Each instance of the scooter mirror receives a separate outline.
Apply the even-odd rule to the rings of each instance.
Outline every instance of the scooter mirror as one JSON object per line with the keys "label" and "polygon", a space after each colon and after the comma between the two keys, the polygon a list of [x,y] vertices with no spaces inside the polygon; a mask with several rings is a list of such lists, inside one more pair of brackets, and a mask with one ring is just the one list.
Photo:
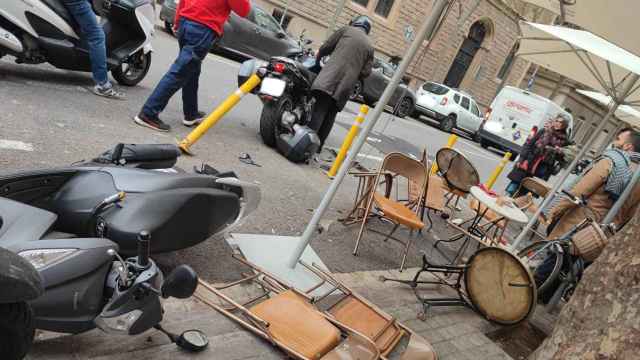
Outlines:
{"label": "scooter mirror", "polygon": [[180,265],[172,271],[162,284],[161,293],[163,298],[173,297],[176,298],[183,299],[191,297],[195,291],[198,283],[198,277],[196,272],[190,267],[186,265]]}
{"label": "scooter mirror", "polygon": [[207,336],[203,332],[199,330],[188,330],[183,332],[176,341],[176,345],[185,350],[192,352],[198,352],[204,350],[209,344]]}

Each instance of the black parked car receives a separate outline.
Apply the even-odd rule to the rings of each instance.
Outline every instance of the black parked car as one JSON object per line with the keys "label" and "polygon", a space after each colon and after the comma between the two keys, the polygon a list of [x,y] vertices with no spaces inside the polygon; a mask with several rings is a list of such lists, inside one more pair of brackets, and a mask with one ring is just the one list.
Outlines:
{"label": "black parked car", "polygon": [[[217,53],[244,60],[251,58],[266,60],[274,56],[281,56],[294,57],[301,54],[303,50],[297,40],[291,38],[273,17],[262,9],[253,5],[250,13],[245,19],[232,12],[224,27],[224,33],[221,39],[217,42],[212,51]],[[175,11],[180,0],[165,0],[160,13],[160,18],[165,24],[165,29],[171,33],[175,16]]]}
{"label": "black parked car", "polygon": [[[372,74],[362,81],[357,83],[351,99],[357,101],[362,100],[366,105],[373,106],[380,98],[384,90],[389,83],[395,71],[394,67],[387,63],[375,57]],[[416,99],[415,93],[405,84],[401,83],[396,90],[389,103],[394,109],[394,114],[399,117],[403,118],[414,113],[415,109]]]}

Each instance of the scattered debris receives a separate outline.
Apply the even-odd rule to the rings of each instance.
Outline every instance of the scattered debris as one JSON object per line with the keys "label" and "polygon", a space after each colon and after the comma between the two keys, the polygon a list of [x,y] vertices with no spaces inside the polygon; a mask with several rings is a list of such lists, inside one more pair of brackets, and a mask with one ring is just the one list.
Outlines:
{"label": "scattered debris", "polygon": [[258,167],[262,167],[262,166],[254,161],[248,153],[243,153],[245,152],[241,153],[240,152],[239,160],[244,163],[250,165]]}

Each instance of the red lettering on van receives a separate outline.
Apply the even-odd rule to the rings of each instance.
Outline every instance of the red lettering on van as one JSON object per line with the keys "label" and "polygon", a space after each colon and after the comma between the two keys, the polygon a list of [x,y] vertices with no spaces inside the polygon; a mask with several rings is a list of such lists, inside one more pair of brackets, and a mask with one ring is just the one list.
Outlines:
{"label": "red lettering on van", "polygon": [[530,114],[532,113],[532,110],[528,107],[526,106],[511,100],[509,100],[508,102],[507,100],[506,106],[517,110],[520,111]]}

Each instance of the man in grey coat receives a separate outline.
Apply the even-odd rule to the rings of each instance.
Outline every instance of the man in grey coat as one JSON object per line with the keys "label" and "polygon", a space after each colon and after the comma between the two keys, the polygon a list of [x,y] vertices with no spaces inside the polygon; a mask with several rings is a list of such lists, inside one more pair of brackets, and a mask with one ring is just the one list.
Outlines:
{"label": "man in grey coat", "polygon": [[320,151],[333,126],[337,113],[344,108],[351,95],[358,80],[366,78],[371,73],[374,55],[374,50],[368,35],[371,29],[371,20],[366,16],[358,16],[351,21],[349,25],[337,30],[319,49],[317,57],[318,61],[324,57],[330,56],[330,58],[314,81],[312,87],[315,103],[309,127],[318,133],[321,143]]}

